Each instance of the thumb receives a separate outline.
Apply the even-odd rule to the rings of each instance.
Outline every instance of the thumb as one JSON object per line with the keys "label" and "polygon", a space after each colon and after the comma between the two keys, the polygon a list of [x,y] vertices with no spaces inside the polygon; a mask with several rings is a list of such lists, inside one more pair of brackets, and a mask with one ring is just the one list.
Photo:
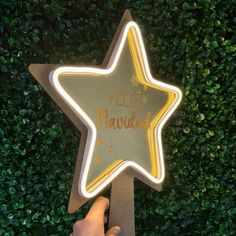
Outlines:
{"label": "thumb", "polygon": [[120,234],[121,230],[119,226],[115,226],[111,228],[107,231],[106,236],[118,236]]}

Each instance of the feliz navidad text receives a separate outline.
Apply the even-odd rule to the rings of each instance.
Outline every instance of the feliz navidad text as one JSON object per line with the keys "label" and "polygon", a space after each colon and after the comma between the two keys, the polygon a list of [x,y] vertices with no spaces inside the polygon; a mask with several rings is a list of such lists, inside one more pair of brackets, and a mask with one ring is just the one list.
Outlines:
{"label": "feliz navidad text", "polygon": [[[137,110],[145,101],[147,102],[144,98],[144,93],[140,92],[131,91],[133,92],[127,92],[122,89],[109,89],[107,96],[108,107],[104,108],[98,109],[97,114],[97,128],[99,129],[103,128],[108,129],[139,129],[143,128],[146,129],[150,127],[150,122],[152,117],[152,113],[150,111],[146,112],[141,117]],[[114,115],[114,109],[123,109],[127,111],[127,107],[129,111],[127,115],[122,115],[120,116]]]}

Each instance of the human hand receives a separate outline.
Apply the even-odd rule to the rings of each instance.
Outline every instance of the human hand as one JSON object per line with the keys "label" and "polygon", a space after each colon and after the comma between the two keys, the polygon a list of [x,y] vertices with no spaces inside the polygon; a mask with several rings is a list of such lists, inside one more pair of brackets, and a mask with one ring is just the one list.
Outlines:
{"label": "human hand", "polygon": [[85,218],[82,220],[76,221],[73,226],[73,233],[69,236],[118,236],[121,231],[120,227],[119,226],[115,226],[111,228],[105,233],[104,228],[104,224],[106,220],[105,217],[105,212],[109,207],[109,200],[106,198],[102,197],[98,197],[93,204]]}

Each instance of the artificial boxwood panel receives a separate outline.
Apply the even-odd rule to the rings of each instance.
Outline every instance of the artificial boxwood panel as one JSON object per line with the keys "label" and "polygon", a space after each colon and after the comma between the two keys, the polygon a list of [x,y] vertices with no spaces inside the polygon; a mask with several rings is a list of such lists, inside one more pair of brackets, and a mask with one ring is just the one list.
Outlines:
{"label": "artificial boxwood panel", "polygon": [[43,89],[37,84],[28,71],[28,65],[32,63],[56,63],[94,65],[101,63],[121,17],[125,9],[130,9],[134,19],[141,27],[152,71],[154,77],[181,88],[184,96],[182,103],[163,130],[163,142],[165,154],[166,177],[163,192],[158,193],[136,180],[135,187],[136,225],[138,235],[235,235],[235,147],[236,143],[235,128],[236,85],[235,74],[236,35],[235,28],[235,0],[198,0],[194,1],[164,0],[132,0],[86,1],[9,0],[0,2],[0,69],[1,73],[0,92],[0,125],[0,235],[68,235],[75,220],[84,216],[89,206],[88,204],[72,216],[66,210],[80,134]]}

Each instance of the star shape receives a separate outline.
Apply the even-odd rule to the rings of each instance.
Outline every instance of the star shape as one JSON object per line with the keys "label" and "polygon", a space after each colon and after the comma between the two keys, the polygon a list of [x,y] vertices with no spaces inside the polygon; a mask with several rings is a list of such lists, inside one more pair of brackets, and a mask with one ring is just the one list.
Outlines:
{"label": "star shape", "polygon": [[107,148],[107,152],[111,157],[115,152],[115,145],[114,147],[111,141],[110,144]]}
{"label": "star shape", "polygon": [[95,156],[94,160],[93,160],[95,165],[97,165],[101,164],[102,160],[103,159],[99,156]]}
{"label": "star shape", "polygon": [[[165,175],[161,137],[161,131],[163,126],[180,103],[183,94],[178,88],[156,80],[151,75],[139,27],[132,20],[130,12],[126,10],[101,66],[95,67],[64,66],[49,64],[31,64],[29,68],[30,72],[56,102],[73,123],[81,131],[81,136],[68,209],[71,214],[91,198],[97,194],[125,170],[123,175],[137,178],[157,190],[161,191],[161,184]],[[116,151],[112,155],[108,155],[107,148],[111,142]]]}
{"label": "star shape", "polygon": [[[182,96],[181,91],[176,87],[159,81],[153,78],[151,74],[140,30],[136,22],[130,21],[123,28],[114,47],[109,60],[105,68],[93,67],[81,67],[63,66],[53,70],[50,74],[50,81],[54,89],[87,128],[87,135],[78,187],[79,194],[85,198],[90,198],[95,196],[118,176],[122,172],[128,168],[133,169],[138,178],[154,184],[159,184],[163,181],[165,174],[161,136],[161,130],[168,119],[180,103]],[[112,158],[107,158],[103,145],[96,145],[100,139],[105,140],[112,140],[117,149]],[[97,156],[103,157],[103,165],[93,165],[93,159]],[[137,96],[138,92],[144,94],[145,98],[145,102],[141,100],[142,96]]]}

